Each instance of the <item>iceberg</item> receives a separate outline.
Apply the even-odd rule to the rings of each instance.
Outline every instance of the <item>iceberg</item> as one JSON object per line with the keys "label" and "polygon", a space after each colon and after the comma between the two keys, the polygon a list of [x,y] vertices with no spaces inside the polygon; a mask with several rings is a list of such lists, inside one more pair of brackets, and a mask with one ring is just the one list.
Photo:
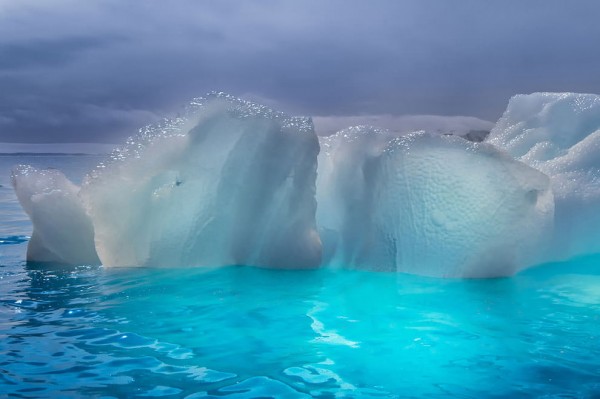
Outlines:
{"label": "iceberg", "polygon": [[523,267],[535,264],[552,228],[554,202],[548,178],[542,173],[510,157],[488,144],[470,142],[459,137],[434,135],[421,132],[399,137],[371,127],[354,127],[322,140],[317,189],[317,219],[324,247],[324,264],[372,270],[404,272],[439,277],[491,277],[511,275]]}
{"label": "iceberg", "polygon": [[567,259],[579,255],[600,252],[600,163],[600,96],[592,94],[562,93],[536,93],[528,95],[518,95],[511,98],[506,110],[489,135],[487,142],[505,150],[513,157],[539,170],[549,176],[555,199],[555,226],[550,249],[546,254],[547,261]]}
{"label": "iceberg", "polygon": [[59,171],[55,169],[39,170],[30,166],[20,165],[12,170],[12,183],[19,201],[25,211],[32,221],[33,227],[33,232],[27,248],[27,259],[36,262],[48,262],[64,264],[100,264],[94,245],[94,232],[92,222],[86,213],[78,196],[80,188],[71,182]]}
{"label": "iceberg", "polygon": [[13,186],[21,204],[33,222],[33,234],[28,246],[27,261],[73,264],[101,263],[105,266],[200,266],[249,265],[279,268],[309,268],[319,266],[321,258],[321,244],[316,228],[315,182],[319,144],[310,118],[296,118],[220,93],[215,93],[193,101],[186,109],[184,115],[143,129],[112,154],[110,160],[100,165],[86,176],[80,189],[57,170],[37,170],[26,165],[13,169]]}
{"label": "iceberg", "polygon": [[95,167],[78,187],[57,170],[38,170],[25,165],[14,168],[12,178],[17,197],[34,224],[26,258],[30,261],[113,266],[146,266],[169,267],[242,265],[295,269],[330,267],[409,273],[438,277],[494,277],[511,275],[529,266],[600,251],[600,156],[600,97],[595,95],[539,93],[515,96],[489,136],[460,137],[416,132],[406,135],[366,126],[349,127],[331,136],[318,138],[310,118],[292,117],[220,92],[193,101],[180,116],[146,127],[113,152],[109,160]]}
{"label": "iceberg", "polygon": [[99,258],[105,266],[200,266],[249,265],[278,268],[309,268],[318,266],[321,258],[321,245],[315,222],[315,182],[319,144],[310,118],[294,118],[219,92],[193,101],[181,116],[144,129],[113,154],[111,160],[95,169],[84,181],[79,196],[93,224],[95,245]]}

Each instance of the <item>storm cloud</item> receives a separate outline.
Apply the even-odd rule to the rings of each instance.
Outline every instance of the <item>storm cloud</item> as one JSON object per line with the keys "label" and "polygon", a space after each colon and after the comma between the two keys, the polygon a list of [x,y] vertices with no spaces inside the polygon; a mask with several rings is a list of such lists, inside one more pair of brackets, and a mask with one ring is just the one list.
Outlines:
{"label": "storm cloud", "polygon": [[110,0],[87,2],[63,0],[18,2],[0,0],[0,142],[95,142],[116,143],[146,124],[176,112],[191,98],[216,90],[262,102],[292,114],[315,116],[330,121],[385,115],[390,122],[404,115],[465,115],[492,121],[499,117],[512,94],[539,91],[600,92],[600,54],[596,50],[600,32],[600,3],[593,1],[566,2],[549,0],[511,1],[468,0],[457,2],[438,0],[374,1],[186,1],[162,2]]}

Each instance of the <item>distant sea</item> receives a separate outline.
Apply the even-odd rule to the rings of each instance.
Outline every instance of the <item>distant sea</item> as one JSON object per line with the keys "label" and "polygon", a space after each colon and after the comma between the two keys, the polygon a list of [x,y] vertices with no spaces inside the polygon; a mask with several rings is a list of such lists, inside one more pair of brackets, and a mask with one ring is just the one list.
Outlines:
{"label": "distant sea", "polygon": [[10,184],[10,167],[19,163],[60,169],[76,183],[105,156],[82,155],[0,155],[0,397],[31,398],[309,398],[599,398],[600,390],[600,257],[594,256],[534,268],[511,278],[480,280],[446,280],[407,275],[362,272],[343,270],[281,271],[244,267],[181,269],[107,268],[85,265],[67,267],[26,263],[25,253],[32,226],[17,201]]}

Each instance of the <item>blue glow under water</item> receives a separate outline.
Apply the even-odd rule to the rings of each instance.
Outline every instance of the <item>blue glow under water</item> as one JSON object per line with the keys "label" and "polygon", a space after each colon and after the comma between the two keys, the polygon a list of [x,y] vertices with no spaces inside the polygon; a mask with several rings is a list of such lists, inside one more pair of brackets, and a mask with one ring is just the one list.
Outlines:
{"label": "blue glow under water", "polygon": [[27,264],[23,261],[31,226],[14,197],[8,179],[8,168],[16,163],[58,167],[76,181],[99,159],[95,157],[0,157],[0,363],[0,397],[42,398],[47,397],[160,397],[169,398],[348,397],[511,398],[530,397],[559,398],[600,398],[600,256],[592,256],[561,264],[545,265],[510,278],[485,280],[444,280],[414,276],[348,271],[276,271],[245,267],[210,269],[108,269],[85,266],[65,268]]}

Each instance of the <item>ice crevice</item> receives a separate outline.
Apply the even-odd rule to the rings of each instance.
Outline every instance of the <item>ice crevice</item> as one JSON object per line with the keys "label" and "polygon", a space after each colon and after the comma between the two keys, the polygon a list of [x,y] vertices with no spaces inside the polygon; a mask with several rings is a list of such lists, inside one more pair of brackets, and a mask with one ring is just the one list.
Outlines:
{"label": "ice crevice", "polygon": [[26,165],[14,167],[12,180],[18,199],[32,221],[33,231],[27,253],[28,261],[70,264],[102,264],[106,266],[147,266],[166,267],[244,265],[289,269],[331,267],[420,274],[437,277],[505,277],[533,265],[600,251],[600,96],[569,93],[537,93],[512,97],[503,116],[483,142],[472,142],[460,137],[418,131],[404,136],[368,126],[350,127],[328,137],[317,137],[310,118],[293,117],[222,93],[213,93],[191,102],[182,115],[142,129],[87,175],[80,187],[56,170],[38,170]]}

